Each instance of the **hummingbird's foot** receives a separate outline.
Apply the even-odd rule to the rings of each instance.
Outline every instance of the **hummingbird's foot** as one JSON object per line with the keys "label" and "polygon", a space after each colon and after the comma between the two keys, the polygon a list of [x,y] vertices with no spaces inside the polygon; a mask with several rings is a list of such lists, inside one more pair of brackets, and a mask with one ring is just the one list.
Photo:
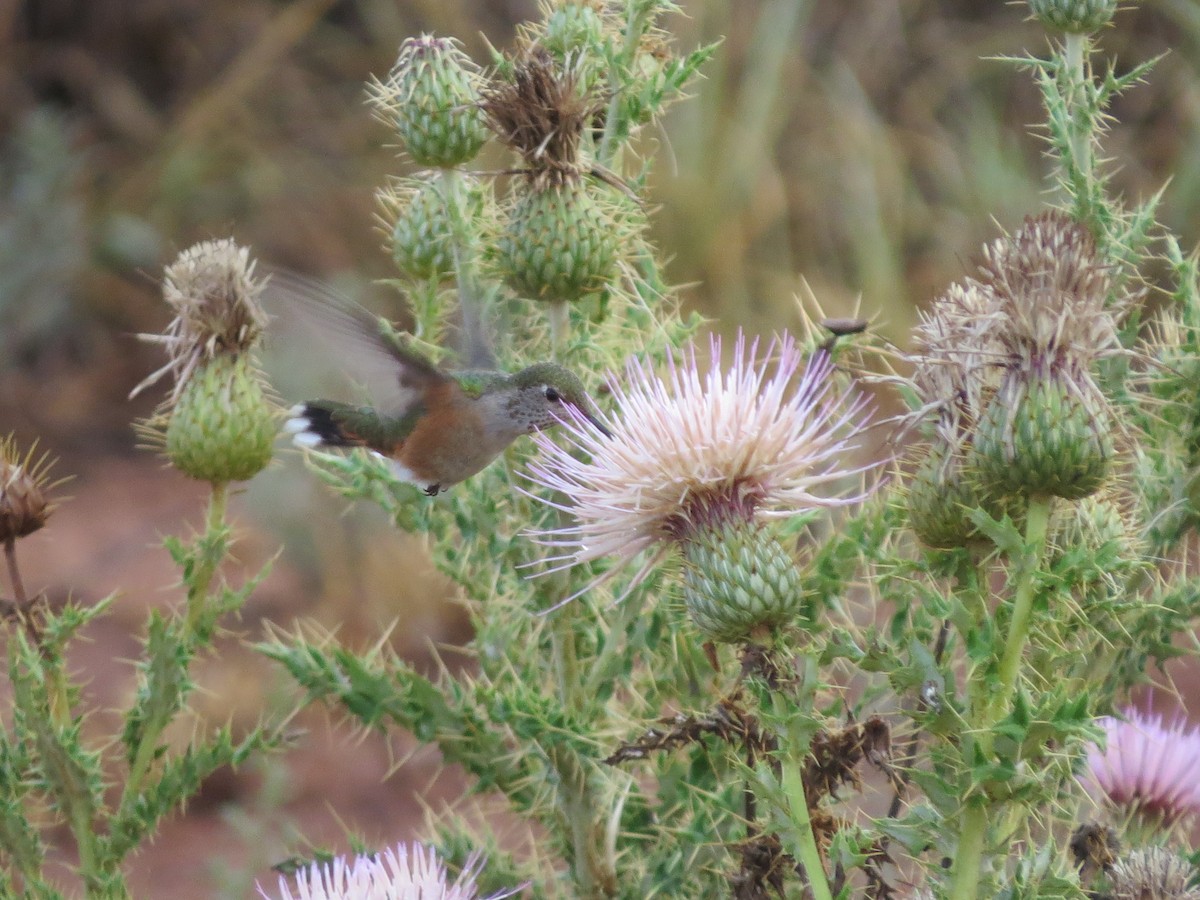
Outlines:
{"label": "hummingbird's foot", "polygon": [[441,487],[440,483],[436,483],[428,486],[425,490],[426,494],[431,497],[435,497],[440,491]]}

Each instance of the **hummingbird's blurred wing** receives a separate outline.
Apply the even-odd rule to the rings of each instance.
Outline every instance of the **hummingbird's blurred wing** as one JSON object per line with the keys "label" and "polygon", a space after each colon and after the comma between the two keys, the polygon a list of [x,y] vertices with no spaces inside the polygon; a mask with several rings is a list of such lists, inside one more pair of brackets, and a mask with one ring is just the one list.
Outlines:
{"label": "hummingbird's blurred wing", "polygon": [[449,377],[424,357],[403,345],[383,319],[324,282],[292,272],[272,269],[265,293],[270,304],[285,314],[297,313],[353,376],[364,381],[379,412],[396,417],[409,413],[428,390],[447,381]]}

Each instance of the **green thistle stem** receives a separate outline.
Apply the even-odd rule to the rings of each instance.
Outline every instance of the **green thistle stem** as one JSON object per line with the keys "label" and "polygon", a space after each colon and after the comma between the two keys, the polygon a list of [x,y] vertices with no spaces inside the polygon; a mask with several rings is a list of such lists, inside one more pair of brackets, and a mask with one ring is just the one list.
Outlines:
{"label": "green thistle stem", "polygon": [[[999,668],[1000,682],[999,690],[994,694],[996,701],[1005,702],[1012,694],[1017,682],[1022,654],[1028,637],[1037,575],[1044,558],[1052,498],[1039,497],[1030,499],[1027,515],[1025,538],[1025,556],[1019,575],[1012,616],[1004,652]],[[989,718],[996,719],[999,711],[994,708],[989,711]]]}
{"label": "green thistle stem", "polygon": [[472,233],[465,214],[467,203],[467,192],[462,171],[456,168],[439,170],[443,189],[441,193],[451,227],[450,242],[462,320],[462,347],[464,356],[472,366],[490,364],[491,351],[483,329],[483,298],[475,269],[476,253]]}
{"label": "green thistle stem", "polygon": [[802,867],[814,900],[832,900],[832,894],[813,830],[804,787],[800,762],[794,755],[789,755],[782,768],[783,788],[788,800],[794,827],[794,845],[791,849]]}
{"label": "green thistle stem", "polygon": [[[136,800],[158,752],[158,738],[169,722],[169,718],[155,717],[153,721],[148,721],[143,736],[130,765],[124,788],[122,806]],[[213,553],[201,553],[191,577],[187,579],[186,616],[186,632],[193,632],[204,612],[209,595],[209,589],[219,561]],[[224,529],[227,503],[227,483],[213,483],[205,533],[197,541],[211,544]]]}
{"label": "green thistle stem", "polygon": [[[606,112],[604,129],[597,152],[597,162],[611,169],[619,146],[618,139],[626,126],[622,113],[622,92],[615,66],[610,75],[611,98]],[[653,4],[630,3],[627,7],[628,18],[623,36],[624,40],[619,64],[627,67],[632,64],[641,40],[651,22]]]}
{"label": "green thistle stem", "polygon": [[[205,552],[201,554],[194,572],[187,585],[187,623],[189,631],[195,628],[204,612],[209,595],[210,586],[220,560],[217,554]],[[228,487],[227,483],[213,482],[205,533],[199,540],[206,545],[222,545],[218,537],[225,529]]]}
{"label": "green thistle stem", "polygon": [[548,316],[550,327],[551,344],[553,355],[556,360],[560,358],[568,336],[570,332],[569,311],[568,304],[563,301],[553,301],[548,304]]}
{"label": "green thistle stem", "polygon": [[1064,98],[1070,108],[1072,127],[1072,147],[1073,163],[1084,184],[1090,184],[1093,179],[1094,164],[1092,142],[1092,124],[1084,93],[1087,84],[1085,61],[1088,49],[1088,37],[1083,34],[1070,33],[1065,35],[1063,57],[1066,69],[1066,89]]}
{"label": "green thistle stem", "polygon": [[[990,757],[993,746],[992,728],[1000,718],[1016,687],[1023,653],[1029,634],[1037,574],[1044,558],[1052,497],[1036,497],[1030,499],[1027,512],[1024,550],[1019,566],[1011,620],[998,672],[998,684],[979,687],[987,688],[986,692],[975,690],[972,705],[981,707],[980,720],[975,725],[978,743],[985,757]],[[952,900],[973,900],[977,895],[988,825],[988,808],[983,798],[972,798],[964,814],[958,850],[955,860]],[[985,699],[978,700],[982,692]]]}
{"label": "green thistle stem", "polygon": [[18,609],[23,610],[27,607],[27,597],[23,583],[19,573],[15,550],[15,538],[9,537],[5,542],[4,548],[6,563],[8,568],[15,601]]}

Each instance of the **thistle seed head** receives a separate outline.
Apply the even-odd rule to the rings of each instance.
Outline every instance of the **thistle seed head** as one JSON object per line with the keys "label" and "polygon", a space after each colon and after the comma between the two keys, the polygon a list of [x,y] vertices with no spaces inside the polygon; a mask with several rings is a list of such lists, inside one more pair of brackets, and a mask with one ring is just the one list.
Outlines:
{"label": "thistle seed head", "polygon": [[169,373],[174,376],[175,384],[167,404],[174,405],[191,375],[201,363],[223,355],[235,356],[249,352],[258,344],[268,319],[259,300],[267,278],[256,278],[248,248],[240,247],[230,239],[201,242],[182,252],[164,272],[163,297],[176,315],[162,334],[140,334],[139,339],[165,346],[169,359],[168,363],[141,382],[130,394],[130,399]]}

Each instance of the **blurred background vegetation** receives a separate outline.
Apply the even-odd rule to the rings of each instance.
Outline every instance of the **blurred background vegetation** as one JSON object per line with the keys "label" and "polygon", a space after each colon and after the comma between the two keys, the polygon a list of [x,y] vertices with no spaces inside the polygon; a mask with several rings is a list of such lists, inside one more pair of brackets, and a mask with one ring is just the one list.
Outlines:
{"label": "blurred background vegetation", "polygon": [[[160,360],[131,334],[158,331],[168,318],[155,279],[179,250],[205,238],[233,236],[266,263],[299,269],[369,295],[373,280],[393,274],[374,223],[374,188],[405,167],[363,105],[366,78],[386,73],[402,38],[424,32],[457,36],[477,62],[511,43],[516,23],[537,13],[528,0],[0,0],[0,428],[56,454],[74,497],[31,544],[26,581],[56,597],[97,597],[121,588],[117,610],[80,653],[78,665],[93,675],[90,699],[102,709],[121,703],[132,682],[127,663],[147,605],[171,602],[172,570],[157,540],[200,518],[200,492],[136,447],[130,418],[150,413],[158,398],[125,396]],[[655,238],[688,305],[715,319],[717,328],[768,331],[793,325],[805,280],[830,315],[861,311],[901,344],[918,307],[963,273],[982,242],[1047,202],[1046,162],[1027,124],[1040,119],[1036,92],[1024,73],[994,57],[1041,52],[1047,39],[1019,4],[980,0],[686,0],[669,24],[681,50],[725,36],[696,93],[644,139],[663,145],[650,193]],[[293,826],[316,842],[344,848],[348,829],[375,846],[409,836],[420,823],[421,807],[454,795],[457,782],[430,758],[412,760],[381,788],[380,779],[409,748],[403,736],[362,740],[310,713],[295,751],[257,771],[215,779],[198,803],[137,861],[136,882],[147,896],[246,896],[250,879],[294,843]],[[238,501],[248,568],[286,549],[237,629],[253,640],[267,624],[312,619],[359,647],[387,637],[412,658],[429,660],[428,641],[461,643],[465,620],[413,540],[388,532],[370,509],[344,510],[306,475],[296,455],[285,454]],[[1166,52],[1147,85],[1121,99],[1107,146],[1123,192],[1135,199],[1172,180],[1161,217],[1191,247],[1200,228],[1200,6],[1193,0],[1153,0],[1121,11],[1102,43],[1122,68]],[[201,719],[253,721],[264,705],[287,703],[276,672],[230,640],[227,653],[205,662]],[[267,369],[288,402],[338,380],[338,367],[282,322]],[[402,299],[380,297],[402,318]]]}

